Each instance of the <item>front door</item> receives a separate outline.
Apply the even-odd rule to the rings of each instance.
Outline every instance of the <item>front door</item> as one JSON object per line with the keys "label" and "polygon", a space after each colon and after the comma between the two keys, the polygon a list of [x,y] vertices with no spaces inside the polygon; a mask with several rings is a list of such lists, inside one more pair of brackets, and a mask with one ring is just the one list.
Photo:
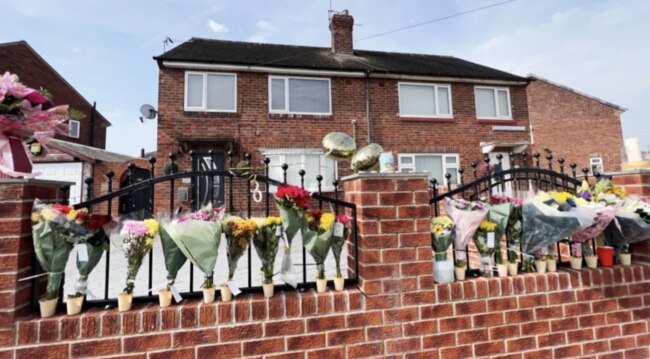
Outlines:
{"label": "front door", "polygon": [[[212,176],[206,175],[204,176],[198,176],[193,178],[193,183],[192,206],[195,211],[211,203],[213,207],[218,207],[224,204],[224,176]],[[198,154],[194,154],[193,161],[193,171],[223,170],[225,165],[225,158],[223,153],[216,153],[212,156],[203,153]]]}
{"label": "front door", "polygon": [[[510,169],[510,160],[509,153],[505,152],[489,152],[490,164],[494,165],[494,172],[496,173]],[[513,196],[512,186],[512,182],[505,182],[504,186],[500,185],[493,187],[493,193],[498,194],[509,196]],[[503,157],[502,156],[501,168],[498,161],[497,157],[500,153]],[[493,178],[493,183],[498,183],[501,177],[496,175],[494,180]],[[510,178],[510,175],[506,175],[504,179]]]}

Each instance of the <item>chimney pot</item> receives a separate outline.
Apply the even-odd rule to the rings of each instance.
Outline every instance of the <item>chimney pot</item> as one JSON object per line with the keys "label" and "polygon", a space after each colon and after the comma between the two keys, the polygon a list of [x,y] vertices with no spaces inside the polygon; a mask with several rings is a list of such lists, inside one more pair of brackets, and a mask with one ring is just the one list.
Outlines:
{"label": "chimney pot", "polygon": [[353,38],[352,34],[354,22],[353,17],[349,15],[348,10],[343,10],[342,12],[333,14],[330,20],[329,28],[331,32],[332,50],[334,53],[353,54]]}

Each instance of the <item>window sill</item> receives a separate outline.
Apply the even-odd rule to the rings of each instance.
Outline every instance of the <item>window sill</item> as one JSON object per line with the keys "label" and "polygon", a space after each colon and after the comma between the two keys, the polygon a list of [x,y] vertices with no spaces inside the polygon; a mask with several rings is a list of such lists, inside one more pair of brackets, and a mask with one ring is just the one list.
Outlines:
{"label": "window sill", "polygon": [[322,119],[326,120],[333,119],[333,115],[331,114],[295,114],[275,113],[269,113],[269,118],[272,119],[286,119],[303,118],[307,118]]}
{"label": "window sill", "polygon": [[414,122],[421,122],[442,123],[452,123],[454,122],[454,118],[447,118],[425,117],[415,117],[401,116],[400,119],[401,121]]}
{"label": "window sill", "polygon": [[513,125],[518,124],[516,123],[518,122],[513,119],[505,119],[501,120],[497,119],[477,119],[477,122],[481,124],[505,125]]}
{"label": "window sill", "polygon": [[185,117],[194,118],[240,118],[241,114],[237,112],[226,112],[204,111],[184,111],[183,114]]}

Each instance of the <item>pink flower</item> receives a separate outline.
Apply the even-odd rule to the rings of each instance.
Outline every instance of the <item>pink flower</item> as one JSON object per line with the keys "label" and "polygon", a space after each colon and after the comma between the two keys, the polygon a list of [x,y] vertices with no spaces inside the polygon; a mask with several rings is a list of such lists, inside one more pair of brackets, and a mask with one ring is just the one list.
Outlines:
{"label": "pink flower", "polygon": [[38,91],[34,91],[25,96],[25,99],[29,101],[32,105],[33,106],[37,106],[41,105],[41,110],[46,110],[52,107],[52,103],[49,99],[39,92]]}
{"label": "pink flower", "polygon": [[351,219],[349,216],[345,215],[340,215],[336,217],[336,221],[342,223],[343,225],[347,225],[350,221]]}
{"label": "pink flower", "polygon": [[141,221],[128,220],[123,222],[123,228],[121,232],[122,235],[129,235],[135,237],[144,237],[147,233],[147,228],[145,224]]}

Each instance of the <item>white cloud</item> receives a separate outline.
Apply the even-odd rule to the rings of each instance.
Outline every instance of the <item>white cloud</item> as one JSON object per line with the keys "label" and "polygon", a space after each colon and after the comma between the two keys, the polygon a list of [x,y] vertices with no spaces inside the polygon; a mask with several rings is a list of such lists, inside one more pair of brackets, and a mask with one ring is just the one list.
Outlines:
{"label": "white cloud", "polygon": [[498,36],[493,38],[492,38],[477,46],[474,50],[475,53],[486,52],[498,47],[505,43],[505,36]]}
{"label": "white cloud", "polygon": [[271,23],[267,21],[263,20],[259,20],[256,24],[257,27],[262,30],[270,30],[274,29],[274,25]]}
{"label": "white cloud", "polygon": [[262,43],[268,42],[268,35],[256,34],[251,36],[248,39],[249,42]]}
{"label": "white cloud", "polygon": [[223,24],[221,24],[211,19],[209,21],[208,19],[207,25],[212,31],[218,34],[228,32],[228,28]]}

